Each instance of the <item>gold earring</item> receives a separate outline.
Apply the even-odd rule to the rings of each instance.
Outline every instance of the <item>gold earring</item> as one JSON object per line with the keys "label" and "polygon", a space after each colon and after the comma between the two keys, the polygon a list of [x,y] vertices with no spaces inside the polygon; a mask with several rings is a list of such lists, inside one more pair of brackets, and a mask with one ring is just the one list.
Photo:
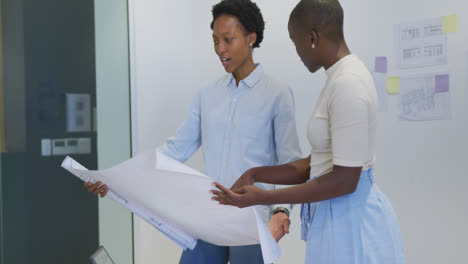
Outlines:
{"label": "gold earring", "polygon": [[315,44],[311,43],[313,44],[311,46],[313,50],[315,48]]}

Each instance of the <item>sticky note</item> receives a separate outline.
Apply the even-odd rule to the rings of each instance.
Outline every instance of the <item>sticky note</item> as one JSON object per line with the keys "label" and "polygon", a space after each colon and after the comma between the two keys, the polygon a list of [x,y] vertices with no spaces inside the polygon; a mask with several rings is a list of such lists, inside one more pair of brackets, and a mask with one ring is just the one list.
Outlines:
{"label": "sticky note", "polygon": [[400,91],[400,77],[394,76],[390,77],[387,77],[387,83],[386,81],[387,87],[387,93],[392,94],[398,94]]}
{"label": "sticky note", "polygon": [[456,14],[455,15],[451,15],[445,16],[442,17],[443,27],[443,32],[446,33],[453,33],[457,32],[458,26],[458,18]]}
{"label": "sticky note", "polygon": [[435,92],[437,93],[448,92],[449,90],[449,76],[448,74],[444,74],[442,75],[436,75],[435,78]]}
{"label": "sticky note", "polygon": [[381,57],[375,57],[375,72],[386,73],[387,73],[387,57],[383,56]]}

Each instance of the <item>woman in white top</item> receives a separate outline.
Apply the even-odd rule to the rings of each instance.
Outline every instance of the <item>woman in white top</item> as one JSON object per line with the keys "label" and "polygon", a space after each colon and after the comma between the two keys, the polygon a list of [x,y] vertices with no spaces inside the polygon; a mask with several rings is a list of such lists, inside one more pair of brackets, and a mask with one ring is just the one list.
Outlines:
{"label": "woman in white top", "polygon": [[[304,65],[313,73],[324,66],[328,78],[310,118],[307,133],[311,148],[311,156],[283,165],[253,168],[243,174],[230,190],[217,183],[218,190],[213,190],[213,199],[225,204],[243,207],[259,204],[292,203],[303,203],[301,212],[302,228],[302,238],[307,241],[306,250],[306,263],[380,263],[406,263],[398,222],[390,203],[374,182],[372,174],[375,144],[377,99],[376,91],[371,75],[359,58],[351,54],[344,40],[343,27],[343,10],[337,0],[302,0],[291,13],[288,26],[289,34]],[[279,190],[266,191],[253,186],[254,181],[279,184],[299,185]]]}

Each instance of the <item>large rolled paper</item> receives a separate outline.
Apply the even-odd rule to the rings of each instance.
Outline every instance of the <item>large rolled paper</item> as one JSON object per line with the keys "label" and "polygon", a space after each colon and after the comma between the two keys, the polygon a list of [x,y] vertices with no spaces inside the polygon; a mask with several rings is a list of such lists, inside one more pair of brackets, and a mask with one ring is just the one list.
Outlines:
{"label": "large rolled paper", "polygon": [[260,215],[255,207],[241,208],[230,206],[220,205],[215,201],[211,200],[212,195],[209,191],[214,188],[212,179],[156,151],[149,151],[121,163],[111,168],[97,171],[88,170],[69,157],[63,161],[62,166],[80,179],[93,182],[100,181],[108,186],[109,191],[107,196],[124,206],[159,230],[169,238],[184,249],[194,249],[197,239],[201,239],[210,243],[223,246],[235,246],[260,244],[265,263],[273,263],[278,260],[281,253],[280,248],[268,230]]}

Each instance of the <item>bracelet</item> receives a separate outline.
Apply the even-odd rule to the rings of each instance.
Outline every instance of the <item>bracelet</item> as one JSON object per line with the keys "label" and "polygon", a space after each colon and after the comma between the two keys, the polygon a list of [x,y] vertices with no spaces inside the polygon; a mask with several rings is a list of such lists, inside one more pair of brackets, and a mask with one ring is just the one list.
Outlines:
{"label": "bracelet", "polygon": [[283,212],[284,213],[289,217],[290,214],[288,209],[283,207],[278,207],[274,209],[273,209],[271,213],[271,215],[273,215],[279,212]]}

